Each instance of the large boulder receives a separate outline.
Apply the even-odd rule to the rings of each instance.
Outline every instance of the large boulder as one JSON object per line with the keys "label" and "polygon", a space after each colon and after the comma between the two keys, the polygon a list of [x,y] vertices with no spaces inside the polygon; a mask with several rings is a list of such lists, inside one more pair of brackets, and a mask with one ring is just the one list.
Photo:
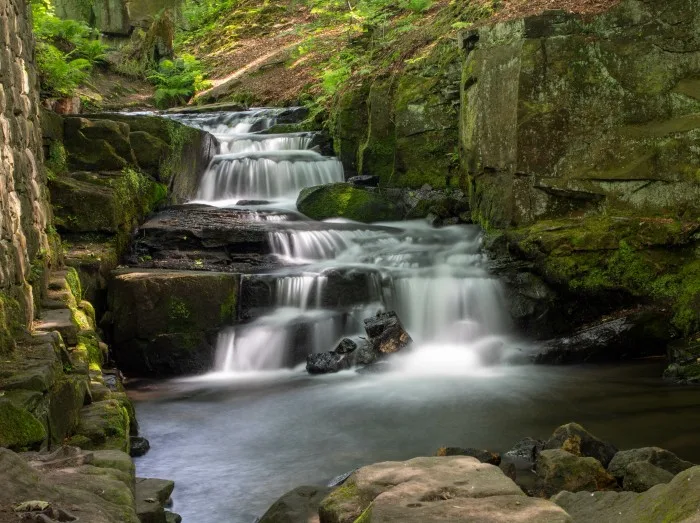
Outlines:
{"label": "large boulder", "polygon": [[323,499],[333,490],[329,487],[309,486],[302,486],[294,489],[280,497],[265,513],[260,519],[258,523],[299,523],[303,521],[305,523],[319,523],[318,509]]}
{"label": "large boulder", "polygon": [[47,433],[43,425],[31,413],[24,409],[17,407],[10,401],[4,398],[0,398],[0,447],[7,447],[18,450],[24,450],[38,447],[46,437]]}
{"label": "large boulder", "polygon": [[233,324],[237,318],[237,304],[240,279],[239,274],[197,271],[116,270],[109,291],[110,315],[114,357],[123,371],[141,375],[176,375],[201,372],[212,369],[216,335],[221,327]]}
{"label": "large boulder", "polygon": [[501,457],[499,453],[483,449],[455,447],[442,447],[437,451],[436,455],[441,457],[450,456],[467,456],[477,458],[480,462],[498,466],[501,462]]}
{"label": "large boulder", "polygon": [[571,517],[546,500],[529,498],[495,466],[484,464],[472,457],[449,457],[415,458],[405,462],[389,462],[379,463],[359,469],[340,487],[323,500],[319,509],[320,523],[382,522],[423,523],[429,521],[448,521],[456,523],[476,521],[491,522],[511,521],[516,522],[569,522]]}
{"label": "large boulder", "polygon": [[673,479],[674,475],[667,471],[655,466],[648,462],[639,461],[629,464],[626,468],[622,486],[623,490],[637,492],[644,492],[656,485],[668,483]]}
{"label": "large boulder", "polygon": [[644,448],[620,451],[616,453],[607,468],[608,472],[620,480],[626,477],[627,473],[627,469],[631,464],[641,462],[648,463],[674,475],[694,466],[694,464],[679,458],[673,453],[667,450],[656,447],[646,447]]}
{"label": "large boulder", "polygon": [[587,457],[591,457],[597,460],[606,468],[618,451],[612,444],[601,440],[576,423],[568,423],[557,428],[549,439],[545,442],[544,449],[548,450],[555,449],[562,449],[576,456]]}
{"label": "large boulder", "polygon": [[574,521],[586,522],[593,521],[599,523],[636,523],[644,521],[655,522],[678,521],[697,521],[698,509],[700,505],[700,467],[693,467],[677,475],[670,483],[656,486],[643,493],[625,492],[581,492],[577,493],[563,492],[552,498],[552,501],[559,505],[571,515]]}
{"label": "large boulder", "polygon": [[540,496],[549,497],[559,492],[564,491],[576,492],[583,491],[611,490],[617,488],[617,483],[614,477],[607,473],[599,461],[589,457],[580,457],[563,450],[544,450],[539,454],[536,465],[537,483],[535,490],[536,494]]}
{"label": "large boulder", "polygon": [[366,223],[400,220],[403,216],[403,211],[396,203],[383,195],[380,191],[359,187],[346,183],[337,183],[311,187],[302,190],[297,200],[297,207],[300,212],[313,219],[320,220],[331,218],[343,218]]}

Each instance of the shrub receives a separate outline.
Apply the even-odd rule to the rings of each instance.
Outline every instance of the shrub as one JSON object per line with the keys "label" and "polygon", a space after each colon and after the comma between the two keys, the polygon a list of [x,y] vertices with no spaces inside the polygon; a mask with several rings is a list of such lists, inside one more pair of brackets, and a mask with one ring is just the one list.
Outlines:
{"label": "shrub", "polygon": [[210,84],[204,77],[200,62],[190,55],[185,54],[174,60],[161,60],[157,71],[147,77],[157,87],[154,97],[157,108],[165,108],[187,103],[196,91],[207,88]]}

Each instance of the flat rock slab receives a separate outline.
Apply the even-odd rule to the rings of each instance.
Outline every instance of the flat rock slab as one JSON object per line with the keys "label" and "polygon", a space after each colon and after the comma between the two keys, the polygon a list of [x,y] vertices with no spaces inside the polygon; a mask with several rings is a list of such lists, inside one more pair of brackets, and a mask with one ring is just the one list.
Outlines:
{"label": "flat rock slab", "polygon": [[420,522],[435,521],[466,522],[500,522],[504,521],[541,522],[562,522],[571,521],[567,513],[548,501],[528,498],[519,487],[496,466],[481,463],[473,457],[451,456],[447,457],[415,458],[405,462],[384,462],[364,467],[355,472],[342,487],[337,489],[323,501],[319,511],[321,523],[344,523],[363,516],[367,522]]}
{"label": "flat rock slab", "polygon": [[58,331],[68,345],[76,345],[77,341],[78,327],[73,323],[71,311],[67,308],[61,309],[51,309],[43,311],[38,322],[34,324],[36,329],[44,331]]}

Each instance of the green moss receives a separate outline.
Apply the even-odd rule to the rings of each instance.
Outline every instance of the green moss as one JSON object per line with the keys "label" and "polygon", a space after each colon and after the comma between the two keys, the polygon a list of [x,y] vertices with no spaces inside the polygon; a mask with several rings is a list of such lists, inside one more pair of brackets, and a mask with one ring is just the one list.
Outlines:
{"label": "green moss", "polygon": [[226,324],[236,320],[237,319],[238,303],[238,297],[236,292],[232,292],[226,299],[222,304],[220,310],[220,318],[222,324]]}
{"label": "green moss", "polygon": [[372,506],[370,503],[370,506],[353,522],[356,523],[370,523],[371,519],[372,511]]}
{"label": "green moss", "polygon": [[14,406],[9,400],[4,399],[0,399],[0,447],[6,447],[16,450],[24,450],[36,448],[46,437],[46,431],[42,424],[31,414],[27,411]]}
{"label": "green moss", "polygon": [[82,300],[82,292],[80,279],[76,269],[72,267],[67,268],[66,280],[72,293],[78,303]]}
{"label": "green moss", "polygon": [[47,169],[47,174],[49,178],[61,175],[68,172],[66,151],[62,142],[57,140],[51,140],[49,147],[48,156],[45,161],[45,166]]}
{"label": "green moss", "polygon": [[78,343],[75,350],[82,352],[87,356],[88,363],[91,367],[95,365],[100,369],[104,363],[104,355],[99,345],[100,341],[98,335],[93,331],[83,331],[78,334]]}
{"label": "green moss", "polygon": [[191,313],[186,303],[182,300],[176,297],[171,297],[168,303],[168,332],[174,333],[175,332],[181,332],[186,331],[192,322]]}
{"label": "green moss", "polygon": [[4,292],[0,292],[0,354],[7,354],[13,350],[15,346],[15,341],[21,334],[24,330],[24,324],[22,310],[18,301]]}
{"label": "green moss", "polygon": [[297,200],[297,206],[299,211],[313,219],[320,220],[336,217],[341,217],[366,223],[397,220],[402,219],[402,212],[396,204],[383,196],[380,192],[357,187],[344,183],[338,183],[304,189]]}

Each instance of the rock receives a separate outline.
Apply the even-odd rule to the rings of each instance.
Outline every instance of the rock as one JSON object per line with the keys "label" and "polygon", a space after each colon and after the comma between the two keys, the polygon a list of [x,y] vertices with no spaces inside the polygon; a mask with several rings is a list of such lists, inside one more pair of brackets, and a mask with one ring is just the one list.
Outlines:
{"label": "rock", "polygon": [[544,450],[540,452],[536,465],[537,478],[536,493],[540,496],[549,497],[561,491],[577,492],[582,491],[614,490],[618,485],[614,477],[607,473],[599,461],[590,457],[580,457],[560,449],[555,450]]}
{"label": "rock", "polygon": [[475,521],[493,522],[508,521],[534,522],[538,521],[559,522],[571,521],[567,514],[546,500],[529,498],[495,466],[484,464],[471,457],[454,456],[450,457],[416,458],[405,462],[391,462],[379,463],[361,468],[352,475],[343,486],[339,487],[323,500],[319,509],[320,523],[381,522],[424,523],[428,521],[448,521],[456,523]]}
{"label": "rock", "polygon": [[69,345],[76,345],[78,341],[78,326],[73,322],[71,310],[64,308],[61,309],[56,309],[43,311],[37,324],[37,328],[44,331],[58,331],[61,335],[64,341]]}
{"label": "rock", "polygon": [[341,354],[349,354],[356,350],[358,347],[357,343],[351,339],[347,338],[343,338],[339,343],[334,352]]}
{"label": "rock", "polygon": [[69,117],[64,119],[64,144],[66,149],[68,166],[74,170],[103,171],[118,171],[130,164],[135,165],[135,161],[129,140],[129,126],[124,123],[111,120],[92,120],[81,117]]}
{"label": "rock", "polygon": [[93,11],[95,18],[95,26],[103,33],[124,36],[129,35],[131,28],[131,24],[126,0],[94,0],[93,7]]}
{"label": "rock", "polygon": [[139,375],[169,376],[200,372],[211,369],[213,364],[215,339],[220,327],[233,324],[237,317],[237,302],[240,276],[236,274],[196,271],[163,271],[142,269],[117,271],[109,288],[109,300],[113,321],[112,326],[113,356],[122,371]]}
{"label": "rock", "polygon": [[170,151],[168,144],[161,139],[145,131],[132,131],[129,135],[130,144],[139,167],[150,174],[156,177],[159,175],[159,169]]}
{"label": "rock", "polygon": [[47,435],[45,428],[32,414],[25,410],[17,407],[8,400],[4,398],[0,398],[0,447],[6,447],[19,450],[23,450],[37,448],[43,442]]}
{"label": "rock", "polygon": [[659,313],[655,311],[630,312],[623,316],[582,329],[572,335],[543,343],[541,349],[532,357],[536,363],[552,363],[556,364],[604,361],[613,361],[659,353],[669,340],[668,317],[666,313]]}
{"label": "rock", "polygon": [[644,521],[656,522],[669,521],[696,521],[700,502],[700,467],[696,466],[679,474],[668,484],[658,485],[643,493],[623,492],[581,492],[577,493],[563,492],[554,497],[552,501],[559,505],[571,515],[574,521],[605,523],[636,523]]}
{"label": "rock", "polygon": [[314,354],[307,356],[306,370],[311,374],[318,374],[335,373],[350,368],[352,364],[351,359],[347,354],[338,353],[334,351]]}
{"label": "rock", "polygon": [[442,447],[437,451],[436,456],[468,456],[476,458],[481,462],[497,466],[501,464],[501,458],[500,454],[486,450],[471,448],[449,447]]}
{"label": "rock", "polygon": [[302,486],[296,488],[280,497],[265,513],[260,519],[258,523],[298,523],[303,521],[305,523],[319,523],[318,509],[323,499],[333,490],[329,487],[307,486]]}
{"label": "rock", "polygon": [[347,182],[355,186],[366,187],[378,187],[380,179],[378,176],[366,175],[359,175],[348,178]]}
{"label": "rock", "polygon": [[80,420],[76,430],[69,442],[84,449],[129,451],[129,433],[130,419],[127,411],[118,400],[110,399],[93,403],[83,408],[80,414]]}
{"label": "rock", "polygon": [[667,357],[669,365],[664,372],[664,377],[678,383],[684,383],[691,384],[700,382],[700,339],[686,339],[673,342],[668,345],[667,352]]}
{"label": "rock", "polygon": [[182,518],[179,514],[168,511],[165,511],[165,517],[166,523],[180,523],[182,522]]}
{"label": "rock", "polygon": [[629,464],[626,468],[622,486],[623,490],[637,492],[645,492],[655,485],[668,483],[673,479],[674,475],[669,472],[644,461],[637,461]]}
{"label": "rock", "polygon": [[668,472],[674,476],[683,471],[694,466],[692,463],[680,459],[673,453],[667,450],[656,447],[647,447],[643,448],[620,451],[616,453],[610,462],[607,468],[608,472],[621,481],[626,475],[626,471],[630,464],[637,462],[645,462],[662,469]]}
{"label": "rock", "polygon": [[146,438],[138,436],[130,436],[130,457],[140,457],[146,454],[150,449],[150,443]]}
{"label": "rock", "polygon": [[380,192],[354,186],[347,183],[335,183],[307,188],[302,190],[297,200],[297,209],[303,214],[315,220],[322,220],[330,218],[343,218],[366,223],[401,220],[403,212],[394,202],[383,196]]}
{"label": "rock", "polygon": [[136,478],[136,494],[137,498],[148,499],[155,499],[160,504],[164,506],[170,498],[175,486],[174,482],[170,480],[157,479],[153,478]]}
{"label": "rock", "polygon": [[518,442],[509,450],[503,454],[503,458],[514,463],[519,468],[531,468],[535,463],[540,452],[545,447],[545,441],[534,439],[528,437]]}
{"label": "rock", "polygon": [[599,439],[584,429],[582,426],[575,423],[568,423],[557,428],[549,439],[545,442],[544,449],[562,449],[576,456],[589,457],[595,458],[606,468],[618,451],[613,445]]}
{"label": "rock", "polygon": [[377,360],[404,349],[409,346],[412,342],[410,335],[404,329],[396,313],[392,312],[378,313],[375,317],[369,318],[364,320],[365,329],[368,335],[368,344],[358,352],[358,362],[366,365],[373,363]]}

